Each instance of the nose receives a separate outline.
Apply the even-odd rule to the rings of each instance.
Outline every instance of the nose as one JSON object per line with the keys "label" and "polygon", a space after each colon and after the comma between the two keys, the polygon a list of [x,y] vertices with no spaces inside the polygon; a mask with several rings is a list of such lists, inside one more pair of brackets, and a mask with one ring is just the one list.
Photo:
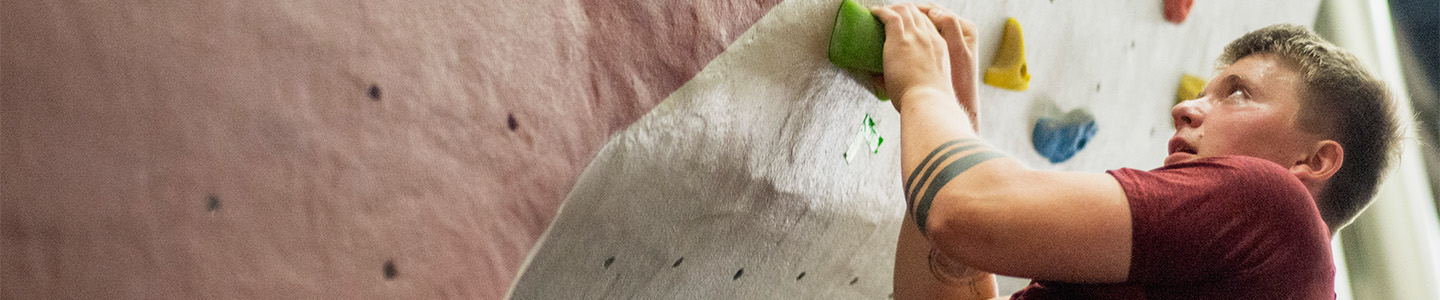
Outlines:
{"label": "nose", "polygon": [[1206,111],[1208,111],[1209,105],[1203,97],[1199,99],[1187,100],[1175,105],[1172,109],[1172,118],[1174,123],[1174,127],[1178,130],[1184,127],[1197,128],[1202,124],[1205,118]]}

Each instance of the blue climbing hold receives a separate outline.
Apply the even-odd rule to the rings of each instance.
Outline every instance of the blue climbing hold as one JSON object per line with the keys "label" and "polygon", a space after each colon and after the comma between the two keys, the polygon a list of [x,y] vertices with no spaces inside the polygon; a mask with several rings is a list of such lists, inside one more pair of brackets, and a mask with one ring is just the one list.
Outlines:
{"label": "blue climbing hold", "polygon": [[1059,118],[1049,117],[1039,117],[1032,132],[1032,138],[1035,149],[1052,163],[1060,163],[1072,158],[1077,152],[1084,148],[1097,130],[1097,125],[1092,115],[1087,110],[1079,109],[1070,112]]}

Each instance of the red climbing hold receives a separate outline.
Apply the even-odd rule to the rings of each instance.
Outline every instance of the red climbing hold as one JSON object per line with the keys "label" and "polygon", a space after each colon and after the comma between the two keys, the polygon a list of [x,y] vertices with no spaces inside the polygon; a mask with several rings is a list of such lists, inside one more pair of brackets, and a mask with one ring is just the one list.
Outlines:
{"label": "red climbing hold", "polygon": [[1164,0],[1164,15],[1166,20],[1177,24],[1181,23],[1186,19],[1193,4],[1193,0]]}

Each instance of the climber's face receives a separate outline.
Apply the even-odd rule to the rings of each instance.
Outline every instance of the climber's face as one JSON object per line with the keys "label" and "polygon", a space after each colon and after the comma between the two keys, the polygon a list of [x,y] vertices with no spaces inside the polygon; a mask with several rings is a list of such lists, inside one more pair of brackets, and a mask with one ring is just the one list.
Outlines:
{"label": "climber's face", "polygon": [[1301,132],[1297,122],[1300,100],[1301,77],[1298,66],[1272,54],[1262,53],[1244,57],[1223,70],[1211,80],[1197,99],[1185,101],[1172,107],[1172,116],[1176,131],[1169,144],[1169,156],[1164,160],[1166,165],[1207,157],[1230,155],[1245,155],[1269,160],[1287,168],[1304,159],[1312,134]]}

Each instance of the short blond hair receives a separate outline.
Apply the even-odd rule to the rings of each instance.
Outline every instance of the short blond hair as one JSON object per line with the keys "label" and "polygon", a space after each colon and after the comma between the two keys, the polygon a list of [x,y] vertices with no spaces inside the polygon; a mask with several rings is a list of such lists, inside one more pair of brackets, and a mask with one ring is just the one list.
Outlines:
{"label": "short blond hair", "polygon": [[1301,105],[1296,124],[1304,131],[1337,141],[1343,149],[1344,157],[1341,168],[1328,182],[1318,195],[1314,195],[1322,217],[1332,233],[1347,225],[1372,202],[1381,178],[1392,163],[1399,136],[1398,124],[1390,94],[1384,84],[1365,69],[1351,53],[1332,44],[1302,26],[1283,24],[1269,26],[1248,33],[1229,44],[1219,60],[1220,67],[1226,67],[1247,56],[1264,53],[1274,54],[1300,67],[1302,80],[1300,90]]}

